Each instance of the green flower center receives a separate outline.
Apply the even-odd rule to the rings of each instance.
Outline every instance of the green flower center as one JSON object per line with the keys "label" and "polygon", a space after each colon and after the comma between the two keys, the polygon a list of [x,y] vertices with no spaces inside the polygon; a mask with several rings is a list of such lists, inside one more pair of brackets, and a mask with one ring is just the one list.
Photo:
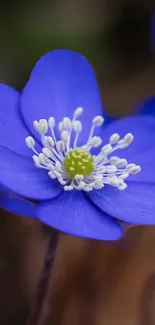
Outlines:
{"label": "green flower center", "polygon": [[70,179],[74,179],[74,178],[77,174],[81,175],[86,176],[90,175],[93,171],[94,169],[94,160],[90,153],[85,149],[81,148],[74,148],[76,149],[72,149],[68,152],[64,161],[64,169],[67,174],[68,174]]}

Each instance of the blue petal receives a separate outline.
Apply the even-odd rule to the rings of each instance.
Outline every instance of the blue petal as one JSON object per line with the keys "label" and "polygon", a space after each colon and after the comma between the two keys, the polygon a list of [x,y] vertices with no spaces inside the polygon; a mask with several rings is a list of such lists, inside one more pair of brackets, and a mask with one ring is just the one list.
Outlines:
{"label": "blue petal", "polygon": [[57,123],[65,116],[72,118],[74,110],[78,107],[84,107],[84,112],[81,118],[84,128],[80,138],[83,145],[87,138],[90,130],[92,118],[97,115],[102,115],[103,111],[100,96],[96,79],[93,69],[86,59],[79,54],[68,50],[57,50],[46,54],[37,63],[32,72],[29,80],[23,91],[21,99],[21,112],[28,127],[35,136],[40,140],[40,136],[34,132],[33,121],[43,118],[47,119],[53,115],[56,119]]}
{"label": "blue petal", "polygon": [[11,87],[8,86],[3,84],[0,84],[0,144],[1,144],[18,153],[24,156],[28,156],[31,157],[32,155],[32,151],[26,147],[25,142],[25,138],[29,135],[29,131],[26,128],[22,120],[21,116],[19,112],[19,100],[20,96],[18,92]]}
{"label": "blue petal", "polygon": [[102,212],[96,207],[92,203],[83,193],[79,192],[62,192],[58,197],[52,200],[47,201],[38,204],[37,211],[37,215],[38,219],[47,224],[61,231],[71,235],[76,236],[95,239],[100,240],[115,240],[120,238],[122,233],[121,228],[116,221],[112,220],[108,215]]}
{"label": "blue petal", "polygon": [[141,183],[129,182],[127,189],[123,191],[119,191],[119,190],[110,186],[106,186],[101,190],[97,191],[93,191],[88,194],[92,201],[101,209],[112,217],[129,223],[136,224],[151,225],[155,225],[155,184],[145,183]]}
{"label": "blue petal", "polygon": [[154,170],[155,166],[154,164],[155,158],[155,122],[154,118],[143,116],[138,117],[132,117],[123,119],[110,124],[105,130],[103,134],[105,141],[108,141],[110,135],[116,132],[123,136],[128,132],[132,132],[135,137],[134,142],[126,149],[120,150],[114,153],[122,158],[126,158],[129,162],[133,162],[141,166],[142,170],[139,174],[131,176],[126,180],[128,187],[123,193],[107,184],[101,191],[93,191],[87,194],[95,204],[105,212],[113,217],[130,223],[139,224],[155,224],[155,174]]}
{"label": "blue petal", "polygon": [[121,150],[120,149],[114,152],[113,155],[118,157],[127,159],[129,163],[135,163],[141,166],[141,171],[139,174],[130,176],[127,180],[127,182],[131,181],[140,182],[155,182],[155,162],[154,164],[155,158],[155,119],[149,116],[138,116],[134,117],[130,117],[121,119],[114,122],[108,125],[105,129],[103,127],[103,132],[102,136],[103,140],[103,144],[108,143],[110,136],[114,133],[119,133],[122,138],[126,133],[130,132],[134,135],[134,139],[128,148]]}
{"label": "blue petal", "polygon": [[116,119],[116,118],[109,115],[105,112],[104,113],[104,126],[109,124],[110,123],[115,121]]}
{"label": "blue petal", "polygon": [[46,170],[36,168],[32,160],[25,158],[2,146],[0,146],[0,182],[3,187],[12,192],[22,197],[28,198],[34,200],[42,200],[52,198],[56,196],[61,192],[62,188],[57,182],[50,179]]}
{"label": "blue petal", "polygon": [[151,96],[153,97],[147,98],[140,103],[135,110],[136,116],[137,114],[140,115],[150,115],[155,117],[155,96]]}
{"label": "blue petal", "polygon": [[4,209],[14,214],[21,216],[33,218],[36,218],[36,205],[32,202],[28,201],[11,194],[5,192],[1,192],[0,195],[0,206]]}

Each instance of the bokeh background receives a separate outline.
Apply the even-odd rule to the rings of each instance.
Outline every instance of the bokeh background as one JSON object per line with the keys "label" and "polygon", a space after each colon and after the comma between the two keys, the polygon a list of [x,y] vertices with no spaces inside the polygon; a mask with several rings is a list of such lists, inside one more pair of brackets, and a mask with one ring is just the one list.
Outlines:
{"label": "bokeh background", "polygon": [[[1,2],[0,19],[0,81],[8,84],[21,90],[26,81],[33,66],[41,55],[56,48],[66,48],[75,50],[86,56],[92,64],[97,74],[105,109],[110,115],[123,116],[131,113],[143,98],[155,94],[155,27],[154,31],[154,42],[150,27],[155,10],[154,1],[122,0],[22,0],[24,1]],[[155,325],[155,227],[134,227],[127,231],[123,239],[116,243],[104,243],[69,237],[61,234],[60,242],[57,252],[53,278],[49,287],[44,313],[51,311],[53,317],[46,322],[39,325],[83,325],[120,325]],[[28,219],[20,218],[1,210],[0,217],[0,325],[25,325],[38,280],[51,230],[38,222]]]}

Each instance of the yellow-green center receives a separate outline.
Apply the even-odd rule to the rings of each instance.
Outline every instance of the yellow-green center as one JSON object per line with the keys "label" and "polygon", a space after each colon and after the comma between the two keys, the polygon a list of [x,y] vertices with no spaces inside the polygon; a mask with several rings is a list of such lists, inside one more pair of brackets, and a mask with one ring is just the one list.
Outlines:
{"label": "yellow-green center", "polygon": [[74,148],[76,149],[72,149],[68,152],[64,161],[64,169],[67,174],[68,174],[70,179],[74,179],[74,177],[78,174],[85,176],[87,176],[91,174],[93,172],[94,168],[94,160],[91,155],[86,149],[80,148]]}

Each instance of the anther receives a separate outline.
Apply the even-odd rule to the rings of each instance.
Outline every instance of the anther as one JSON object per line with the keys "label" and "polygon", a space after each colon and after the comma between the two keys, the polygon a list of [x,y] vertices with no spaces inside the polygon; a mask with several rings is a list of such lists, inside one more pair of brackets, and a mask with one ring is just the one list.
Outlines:
{"label": "anther", "polygon": [[64,130],[64,131],[61,132],[61,139],[65,142],[67,142],[68,138],[68,132]]}
{"label": "anther", "polygon": [[58,151],[62,152],[65,151],[65,142],[63,140],[59,140],[58,142],[57,140],[57,147]]}
{"label": "anther", "polygon": [[115,144],[119,141],[120,137],[120,135],[116,133],[114,133],[114,135],[113,133],[109,139],[110,144]]}
{"label": "anther", "polygon": [[93,118],[92,123],[93,125],[97,127],[102,125],[104,122],[104,118],[101,116],[97,116]]}
{"label": "anther", "polygon": [[104,185],[102,181],[103,180],[96,180],[93,187],[95,188],[93,189],[101,189]]}
{"label": "anther", "polygon": [[74,118],[75,118],[79,117],[83,112],[83,108],[82,107],[78,107],[74,112],[74,116],[73,114]]}
{"label": "anther", "polygon": [[38,121],[35,120],[33,123],[33,126],[38,133],[39,131],[39,125]]}
{"label": "anther", "polygon": [[95,136],[92,138],[91,139],[88,144],[90,146],[96,148],[101,145],[102,141],[103,140],[99,137]]}
{"label": "anther", "polygon": [[47,136],[45,140],[46,145],[50,147],[54,147],[55,144],[53,138],[49,136]]}
{"label": "anther", "polygon": [[116,156],[112,156],[112,158],[111,156],[109,160],[110,164],[115,165],[117,165],[119,162],[120,160],[121,159]]}
{"label": "anther", "polygon": [[76,132],[81,132],[82,130],[82,125],[80,121],[73,121],[73,130]]}
{"label": "anther", "polygon": [[61,165],[62,166],[60,162],[61,161],[56,161],[55,168],[56,166],[57,171],[60,171],[58,172],[62,171]]}
{"label": "anther", "polygon": [[36,167],[40,167],[40,162],[38,156],[34,155],[33,154],[32,158],[34,162]]}
{"label": "anther", "polygon": [[39,130],[40,134],[46,134],[48,129],[48,124],[46,120],[47,119],[40,119],[39,122]]}
{"label": "anther", "polygon": [[118,188],[121,192],[122,191],[126,189],[127,188],[127,184],[125,183],[124,183],[120,185],[119,184]]}
{"label": "anther", "polygon": [[48,158],[51,158],[52,156],[52,155],[51,151],[47,148],[44,147],[42,150],[43,154]]}
{"label": "anther", "polygon": [[107,155],[112,152],[112,146],[110,144],[106,144],[108,145],[103,146],[101,150],[102,152],[103,153]]}
{"label": "anther", "polygon": [[125,159],[121,159],[117,162],[116,166],[119,168],[125,167],[127,164],[127,160]]}
{"label": "anther", "polygon": [[131,175],[132,174],[136,174],[140,172],[141,171],[141,167],[139,166],[133,166],[130,170]]}
{"label": "anther", "polygon": [[66,129],[70,129],[72,126],[71,120],[67,117],[64,117],[63,120],[62,124],[63,122],[63,128]]}
{"label": "anther", "polygon": [[48,124],[51,129],[55,127],[55,121],[54,117],[50,117],[48,120]]}
{"label": "anther", "polygon": [[34,148],[35,142],[33,138],[34,137],[28,136],[25,140],[25,142],[28,148],[29,147],[30,149]]}
{"label": "anther", "polygon": [[117,167],[113,165],[108,165],[110,166],[105,166],[105,168],[106,172],[111,174],[116,173],[117,169]]}
{"label": "anther", "polygon": [[46,163],[46,158],[43,153],[40,153],[38,157],[39,159],[40,164],[42,164]]}
{"label": "anther", "polygon": [[133,163],[131,163],[127,165],[126,168],[126,169],[129,173],[132,168],[133,167],[137,166]]}
{"label": "anther", "polygon": [[129,144],[133,141],[134,137],[131,133],[129,133],[124,136],[124,141]]}
{"label": "anther", "polygon": [[79,182],[83,181],[84,177],[83,175],[78,174],[76,175],[75,176],[75,180]]}

